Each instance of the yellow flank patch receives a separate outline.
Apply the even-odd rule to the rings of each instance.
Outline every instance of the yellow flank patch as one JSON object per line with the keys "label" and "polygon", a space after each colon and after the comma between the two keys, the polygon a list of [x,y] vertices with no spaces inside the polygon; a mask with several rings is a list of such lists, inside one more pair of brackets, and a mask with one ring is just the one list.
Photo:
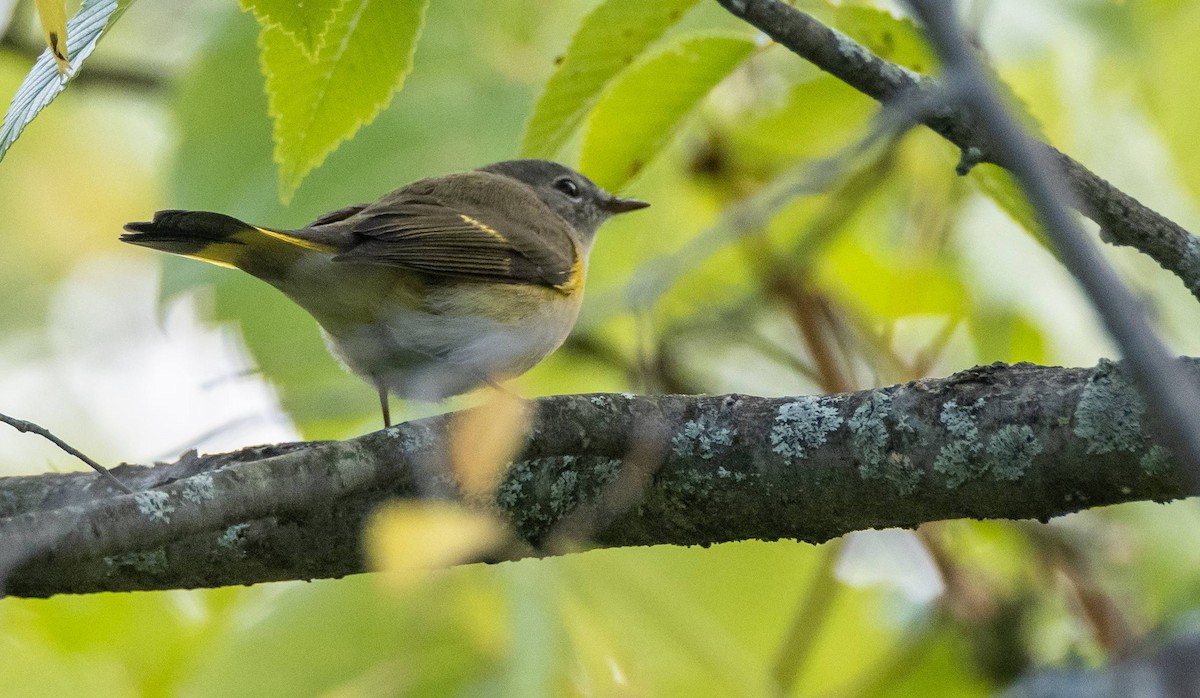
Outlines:
{"label": "yellow flank patch", "polygon": [[460,218],[465,222],[474,227],[490,235],[503,243],[508,243],[508,241],[500,232],[476,219],[464,214],[459,214]]}
{"label": "yellow flank patch", "polygon": [[254,226],[254,229],[262,233],[280,240],[311,250],[327,253],[333,253],[338,251],[336,247],[308,240],[285,233],[285,232]]}
{"label": "yellow flank patch", "polygon": [[556,285],[554,288],[568,296],[582,290],[585,278],[585,258],[577,244],[573,243],[574,257],[574,262],[571,268],[570,275],[567,281],[561,284]]}

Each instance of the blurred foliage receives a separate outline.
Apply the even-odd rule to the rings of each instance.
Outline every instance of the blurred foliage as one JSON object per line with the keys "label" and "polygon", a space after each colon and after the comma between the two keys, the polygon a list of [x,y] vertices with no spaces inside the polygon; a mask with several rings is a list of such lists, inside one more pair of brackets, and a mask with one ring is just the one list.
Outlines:
{"label": "blurred foliage", "polygon": [[555,60],[557,65],[531,115],[522,140],[522,156],[553,159],[594,104],[606,84],[619,74],[668,28],[679,21],[687,10],[696,4],[697,0],[670,0],[649,3],[638,0],[601,2],[581,23],[566,52]]}
{"label": "blurred foliage", "polygon": [[[330,23],[319,22],[306,33],[293,33],[284,25],[273,25],[268,14],[259,40],[270,113],[274,120],[275,159],[279,167],[280,198],[288,203],[300,183],[311,170],[320,165],[341,141],[352,136],[363,124],[370,123],[389,102],[409,72],[428,0],[355,0],[336,12]],[[322,45],[300,40],[300,36],[316,34]]]}
{"label": "blurred foliage", "polygon": [[[194,308],[216,327],[232,328],[253,369],[230,365],[223,379],[267,385],[304,438],[345,438],[377,426],[375,394],[328,357],[312,319],[271,289],[239,273],[117,246],[119,226],[159,208],[207,208],[280,228],[302,225],[324,211],[373,198],[408,181],[520,155],[555,156],[654,206],[605,226],[590,261],[588,300],[568,345],[512,385],[522,395],[631,390],[793,394],[890,384],[991,362],[1086,363],[1111,352],[1076,289],[1044,248],[1018,189],[994,167],[956,178],[957,152],[930,132],[884,133],[873,102],[752,33],[711,1],[461,0],[453,3],[368,0],[241,0],[241,12],[196,0],[142,0],[107,35],[77,82],[33,122],[0,167],[0,411],[40,421],[83,449],[107,441],[115,404],[128,426],[114,459],[173,433],[181,449],[200,441],[200,425],[169,423],[161,403],[133,398],[163,390],[136,343],[100,345],[132,370],[104,382],[76,358],[99,352],[79,316],[116,323],[112,337],[134,337],[114,308],[161,318],[166,336],[181,308]],[[548,559],[421,571],[498,542],[489,522],[453,509],[385,509],[366,544],[383,575],[246,588],[0,601],[0,670],[6,695],[622,695],[777,695],[778,658],[792,657],[796,696],[986,696],[1040,666],[1109,664],[1193,615],[1200,600],[1200,509],[1184,503],[1124,505],[1043,523],[939,522],[872,546],[821,547],[789,542],[594,551]],[[1057,4],[1021,0],[966,15],[1014,103],[1051,142],[1187,227],[1199,228],[1200,164],[1192,120],[1200,95],[1191,79],[1195,3],[1091,0]],[[892,60],[926,73],[937,67],[914,25],[886,2],[795,3]],[[1182,353],[1200,353],[1193,301],[1179,283],[1130,250],[1107,250]],[[42,43],[32,4],[26,2],[0,45],[0,93],[15,94]],[[491,432],[498,420],[464,426],[455,466],[485,486],[510,443]],[[160,309],[85,281],[161,264]],[[0,432],[5,472],[75,466],[52,450],[25,457],[15,436]],[[783,647],[797,617],[820,619],[808,645]],[[401,419],[480,401],[471,395],[442,406],[395,405]],[[838,558],[832,593],[812,593],[825,579],[826,554]],[[212,376],[183,376],[203,392]],[[213,422],[241,414],[232,403]],[[435,538],[454,545],[411,546]]]}
{"label": "blurred foliage", "polygon": [[718,83],[751,54],[755,45],[751,38],[718,34],[681,37],[657,53],[653,53],[631,65],[616,78],[597,102],[587,121],[579,165],[598,184],[614,191],[621,188],[644,168],[647,159],[659,151],[673,133],[675,127]]}
{"label": "blurred foliage", "polygon": [[[15,95],[0,126],[0,160],[4,156],[29,123],[63,90],[69,76],[79,69],[95,48],[99,40],[128,7],[132,0],[87,0],[66,25],[65,29],[56,28],[65,21],[56,15],[66,14],[62,3],[54,0],[39,0],[38,6],[46,34],[46,42],[51,43],[51,33],[55,35],[54,42],[59,45],[57,53],[48,48],[43,52]],[[42,10],[43,5],[54,10]]]}

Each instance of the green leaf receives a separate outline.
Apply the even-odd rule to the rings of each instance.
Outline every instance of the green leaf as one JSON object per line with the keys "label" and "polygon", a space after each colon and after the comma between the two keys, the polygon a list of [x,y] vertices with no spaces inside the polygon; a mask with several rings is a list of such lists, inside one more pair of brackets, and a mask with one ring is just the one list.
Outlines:
{"label": "green leaf", "polygon": [[1014,309],[983,303],[971,314],[969,325],[976,349],[978,362],[987,364],[997,360],[1012,363],[1026,361],[1041,364],[1048,359],[1046,339],[1035,322]]}
{"label": "green leaf", "polygon": [[251,11],[264,28],[278,28],[293,38],[302,50],[310,59],[315,57],[324,45],[329,30],[338,14],[347,5],[347,0],[306,0],[302,3],[291,0],[240,0],[241,8],[245,11]]}
{"label": "green leaf", "polygon": [[615,190],[638,174],[644,166],[668,141],[675,129],[709,91],[750,55],[756,45],[753,40],[737,34],[705,34],[686,37],[635,63],[610,84],[588,119],[581,157],[581,170],[602,186]]}
{"label": "green leaf", "polygon": [[96,47],[98,41],[134,0],[85,0],[79,11],[67,23],[67,55],[71,57],[72,69],[66,76],[60,76],[55,57],[47,50],[43,51],[15,95],[0,127],[0,160],[25,128],[65,87],[67,83],[78,71],[83,63]]}
{"label": "green leaf", "polygon": [[325,47],[310,61],[299,44],[282,28],[266,27],[260,36],[261,58],[269,102],[269,111],[274,120],[275,160],[279,167],[280,200],[289,201],[304,177],[322,162],[344,140],[354,135],[360,127],[372,121],[389,103],[409,72],[428,0],[350,0],[328,29]]}
{"label": "green leaf", "polygon": [[800,161],[830,157],[861,137],[877,107],[876,103],[831,75],[822,74],[814,78],[794,85],[775,103],[758,112],[739,116],[727,131],[733,154],[749,166],[759,167],[766,163],[777,168],[789,167]]}
{"label": "green leaf", "polygon": [[[861,43],[881,57],[921,73],[932,73],[939,63],[912,19],[896,17],[887,11],[875,8],[856,6],[843,6],[837,9],[835,19],[836,27]],[[1047,240],[1019,185],[1007,171],[987,164],[975,167],[971,173],[971,180],[983,194],[990,197],[1037,241],[1049,248]],[[1046,140],[1044,130],[1027,105],[994,70],[989,69],[996,88],[1004,98],[1012,114],[1017,117],[1031,135]]]}
{"label": "green leaf", "polygon": [[685,13],[698,0],[606,0],[585,17],[534,109],[522,140],[521,153],[527,157],[553,158],[571,136],[609,81],[631,63]]}
{"label": "green leaf", "polygon": [[[1129,61],[1135,68],[1134,79],[1142,92],[1138,104],[1145,104],[1145,113],[1160,133],[1167,153],[1174,164],[1175,177],[1190,193],[1193,201],[1200,200],[1200,139],[1196,139],[1196,106],[1200,101],[1200,85],[1184,76],[1191,75],[1200,56],[1200,45],[1192,40],[1194,29],[1200,21],[1200,5],[1189,3],[1172,10],[1150,3],[1144,8],[1139,5],[1132,18],[1139,28],[1136,38],[1139,48],[1136,60]],[[1118,93],[1116,88],[1108,88]]]}
{"label": "green leaf", "polygon": [[970,178],[980,191],[989,197],[1016,222],[1023,227],[1030,236],[1045,248],[1053,251],[1053,247],[1048,240],[1035,212],[1026,197],[1023,190],[1012,174],[998,166],[984,163],[977,166],[970,172]]}
{"label": "green leaf", "polygon": [[837,28],[864,45],[880,57],[919,72],[928,73],[937,65],[936,57],[926,43],[919,28],[911,19],[896,17],[887,11],[871,7],[845,6],[837,8],[834,21]]}

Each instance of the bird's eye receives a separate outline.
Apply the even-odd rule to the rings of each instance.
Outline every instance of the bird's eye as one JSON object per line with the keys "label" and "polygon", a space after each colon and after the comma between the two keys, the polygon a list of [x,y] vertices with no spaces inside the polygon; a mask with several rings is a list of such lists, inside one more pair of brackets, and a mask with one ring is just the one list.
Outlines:
{"label": "bird's eye", "polygon": [[573,179],[566,177],[558,179],[554,183],[554,187],[561,192],[574,200],[580,197],[579,187]]}

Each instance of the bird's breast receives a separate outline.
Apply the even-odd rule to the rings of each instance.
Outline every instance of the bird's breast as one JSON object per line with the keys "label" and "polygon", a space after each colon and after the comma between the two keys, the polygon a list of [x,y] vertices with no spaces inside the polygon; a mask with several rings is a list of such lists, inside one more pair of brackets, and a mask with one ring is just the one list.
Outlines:
{"label": "bird's breast", "polygon": [[559,289],[536,285],[450,280],[425,284],[415,282],[411,274],[399,271],[393,284],[380,292],[370,307],[369,319],[360,316],[348,322],[345,312],[321,322],[333,351],[355,372],[384,385],[400,397],[438,399],[466,392],[486,383],[518,376],[533,367],[563,343],[577,319],[582,299],[582,288],[566,293]]}

